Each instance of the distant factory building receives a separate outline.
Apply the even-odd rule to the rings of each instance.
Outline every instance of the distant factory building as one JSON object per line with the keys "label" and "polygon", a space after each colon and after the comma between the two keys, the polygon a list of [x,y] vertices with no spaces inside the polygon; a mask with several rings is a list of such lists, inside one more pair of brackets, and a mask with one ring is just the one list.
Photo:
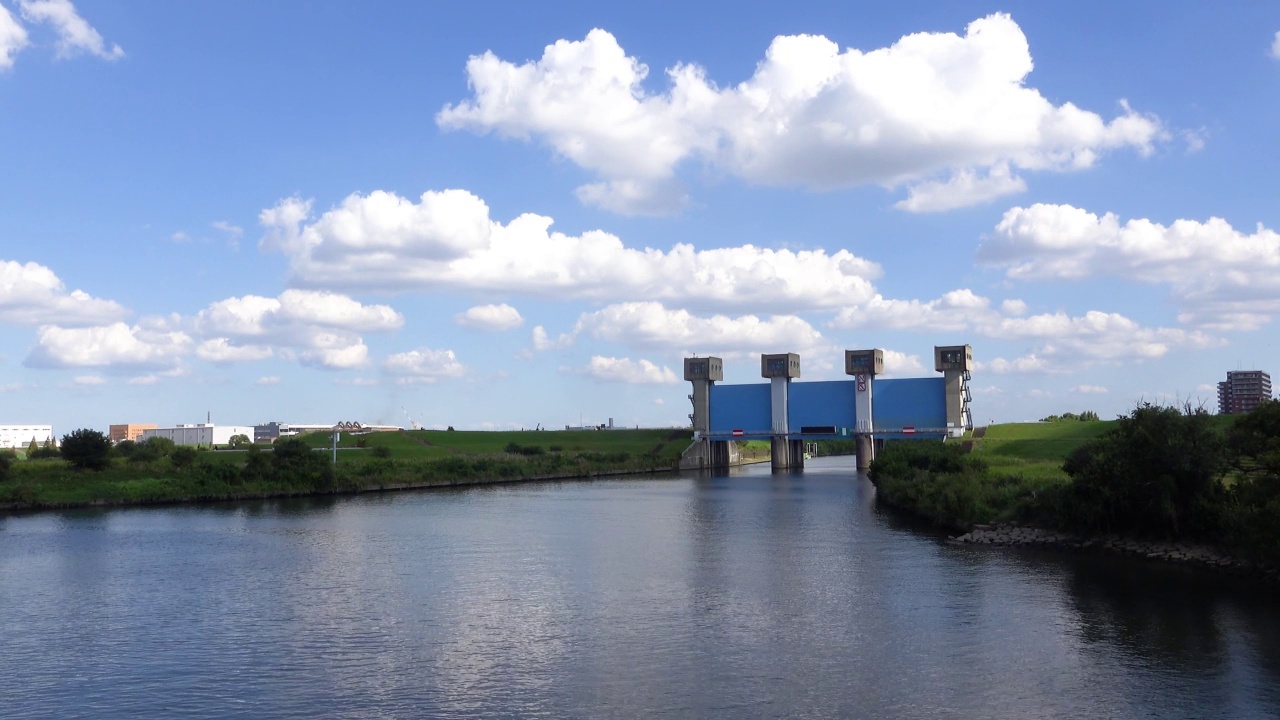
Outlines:
{"label": "distant factory building", "polygon": [[1250,412],[1260,404],[1272,399],[1272,387],[1269,373],[1252,369],[1251,371],[1228,371],[1226,380],[1218,383],[1218,414],[1238,414]]}
{"label": "distant factory building", "polygon": [[170,439],[178,446],[206,446],[229,445],[233,436],[243,435],[252,440],[254,436],[254,428],[250,426],[199,424],[192,425],[180,425],[173,427],[144,429],[139,439],[144,442],[152,437],[162,437]]}
{"label": "distant factory building", "polygon": [[401,430],[401,427],[392,425],[366,425],[358,422],[344,421],[343,422],[323,424],[310,424],[271,422],[254,425],[252,437],[256,443],[270,443],[280,438],[286,438],[309,432],[330,432],[337,430],[341,432],[352,433],[395,431]]}
{"label": "distant factory building", "polygon": [[142,435],[144,431],[156,429],[158,425],[152,424],[111,424],[109,427],[108,439],[114,444],[127,440],[132,441],[137,441]]}
{"label": "distant factory building", "polygon": [[29,446],[33,439],[38,445],[42,445],[46,442],[55,442],[51,425],[19,424],[12,425],[0,425],[0,448],[23,449]]}

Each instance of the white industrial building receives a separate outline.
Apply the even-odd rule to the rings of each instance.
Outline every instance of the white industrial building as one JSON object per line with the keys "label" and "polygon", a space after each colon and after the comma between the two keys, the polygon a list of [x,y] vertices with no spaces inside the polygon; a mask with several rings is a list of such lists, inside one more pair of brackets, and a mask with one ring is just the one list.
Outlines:
{"label": "white industrial building", "polygon": [[231,438],[237,435],[245,435],[251,442],[254,437],[254,428],[250,426],[241,426],[202,424],[190,424],[164,428],[145,429],[138,442],[144,442],[152,437],[162,437],[170,439],[178,446],[213,446],[230,444]]}
{"label": "white industrial building", "polygon": [[0,448],[26,449],[33,439],[41,446],[47,441],[54,440],[52,425],[16,424],[14,425],[0,425]]}

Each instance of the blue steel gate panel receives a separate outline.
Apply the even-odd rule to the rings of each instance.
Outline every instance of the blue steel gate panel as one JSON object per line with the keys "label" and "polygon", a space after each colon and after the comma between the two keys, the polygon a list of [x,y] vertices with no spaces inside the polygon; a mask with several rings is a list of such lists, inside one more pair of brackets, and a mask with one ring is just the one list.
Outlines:
{"label": "blue steel gate panel", "polygon": [[[872,392],[873,420],[876,437],[906,437],[899,434],[884,435],[883,430],[896,430],[903,427],[932,428],[946,428],[946,416],[945,380],[941,377],[934,378],[873,379]],[[913,437],[943,437],[937,433],[930,435],[916,435]]]}
{"label": "blue steel gate panel", "polygon": [[832,439],[830,435],[800,435],[801,428],[807,426],[834,426],[838,435],[843,427],[852,432],[856,427],[854,398],[856,381],[850,380],[836,381],[796,382],[790,383],[788,405],[788,423],[792,438]]}
{"label": "blue steel gate panel", "polygon": [[742,385],[712,385],[710,389],[710,435],[715,439],[730,439],[734,429],[742,430],[746,436],[769,436],[772,431],[770,384],[755,383]]}

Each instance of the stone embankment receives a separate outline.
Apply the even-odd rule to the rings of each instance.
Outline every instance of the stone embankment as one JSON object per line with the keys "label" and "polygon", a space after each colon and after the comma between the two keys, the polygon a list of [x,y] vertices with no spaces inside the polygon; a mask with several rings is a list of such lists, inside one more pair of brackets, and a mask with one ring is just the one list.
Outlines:
{"label": "stone embankment", "polygon": [[1149,541],[1112,535],[1089,537],[1082,537],[1062,532],[1008,523],[988,525],[984,524],[974,525],[969,532],[949,538],[948,542],[954,544],[1039,547],[1054,550],[1136,556],[1159,561],[1171,562],[1256,578],[1270,585],[1280,587],[1280,568],[1264,566],[1229,554],[1211,546],[1180,542]]}

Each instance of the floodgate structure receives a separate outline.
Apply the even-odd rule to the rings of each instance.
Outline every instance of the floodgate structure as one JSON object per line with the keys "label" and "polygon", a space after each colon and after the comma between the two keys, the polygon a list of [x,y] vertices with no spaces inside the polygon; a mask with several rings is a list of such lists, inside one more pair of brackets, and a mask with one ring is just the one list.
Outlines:
{"label": "floodgate structure", "polygon": [[738,463],[736,441],[770,439],[771,459],[773,469],[803,468],[805,441],[848,439],[856,440],[858,469],[868,468],[878,445],[889,440],[957,437],[972,428],[969,380],[973,362],[971,345],[934,347],[935,369],[942,377],[908,378],[883,378],[883,350],[845,350],[844,367],[849,380],[801,382],[800,356],[796,353],[762,354],[761,373],[770,383],[723,384],[723,360],[717,357],[684,358],[684,377],[693,385],[691,394],[694,443],[682,457],[681,467],[719,469]]}

